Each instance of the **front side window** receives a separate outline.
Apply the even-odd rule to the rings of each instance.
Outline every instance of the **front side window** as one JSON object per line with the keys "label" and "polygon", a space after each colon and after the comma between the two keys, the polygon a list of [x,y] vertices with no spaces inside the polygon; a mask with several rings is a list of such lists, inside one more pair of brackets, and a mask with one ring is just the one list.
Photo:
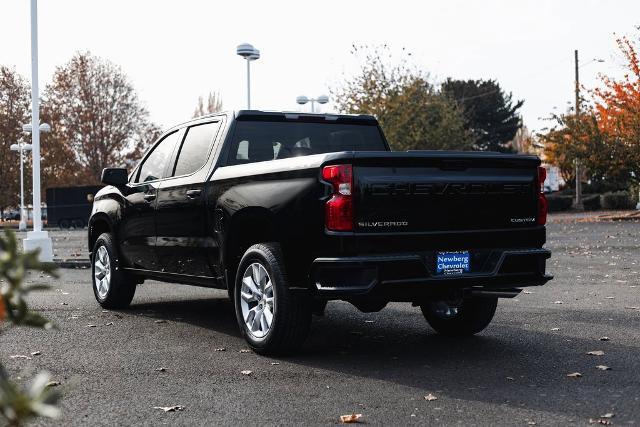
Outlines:
{"label": "front side window", "polygon": [[333,123],[299,122],[237,121],[227,162],[228,165],[235,165],[324,153],[346,151],[386,151],[387,149],[378,127],[371,125]]}
{"label": "front side window", "polygon": [[135,182],[140,183],[157,180],[163,178],[167,164],[172,154],[179,137],[179,131],[176,131],[166,136],[154,147],[153,151],[149,154],[141,165],[138,176]]}
{"label": "front side window", "polygon": [[173,176],[178,176],[190,174],[201,168],[206,162],[215,137],[220,126],[220,122],[213,122],[189,127],[179,152]]}

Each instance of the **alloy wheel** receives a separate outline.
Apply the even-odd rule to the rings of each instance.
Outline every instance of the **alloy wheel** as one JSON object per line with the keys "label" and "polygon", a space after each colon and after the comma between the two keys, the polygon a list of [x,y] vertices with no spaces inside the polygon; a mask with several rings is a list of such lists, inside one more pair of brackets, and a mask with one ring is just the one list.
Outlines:
{"label": "alloy wheel", "polygon": [[275,296],[273,283],[267,271],[263,265],[255,261],[247,267],[243,275],[242,284],[240,294],[242,315],[247,331],[256,338],[264,338],[270,330],[274,320],[274,310]]}
{"label": "alloy wheel", "polygon": [[98,249],[94,258],[94,279],[97,292],[100,299],[106,298],[110,287],[111,272],[109,254],[104,246],[100,246]]}

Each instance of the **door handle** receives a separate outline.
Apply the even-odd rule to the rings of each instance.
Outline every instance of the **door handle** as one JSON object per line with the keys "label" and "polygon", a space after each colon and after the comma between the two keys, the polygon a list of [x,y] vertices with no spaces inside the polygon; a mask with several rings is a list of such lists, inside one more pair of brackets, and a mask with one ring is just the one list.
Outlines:
{"label": "door handle", "polygon": [[187,190],[186,193],[187,197],[191,199],[195,199],[196,198],[201,194],[202,190],[198,189],[193,189],[191,190]]}
{"label": "door handle", "polygon": [[154,194],[146,194],[142,197],[147,201],[153,201],[156,197],[156,195]]}

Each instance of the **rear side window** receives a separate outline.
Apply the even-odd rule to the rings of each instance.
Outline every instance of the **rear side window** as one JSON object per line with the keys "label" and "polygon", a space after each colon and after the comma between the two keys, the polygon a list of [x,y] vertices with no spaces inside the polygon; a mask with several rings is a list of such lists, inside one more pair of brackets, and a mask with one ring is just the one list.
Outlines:
{"label": "rear side window", "polygon": [[378,127],[371,125],[328,123],[283,122],[249,121],[237,121],[227,162],[228,165],[242,164],[331,152],[350,151],[388,151]]}
{"label": "rear side window", "polygon": [[164,177],[164,173],[168,162],[178,141],[179,132],[176,131],[166,136],[154,147],[152,152],[146,157],[141,166],[136,183],[140,183],[160,179]]}
{"label": "rear side window", "polygon": [[199,169],[206,163],[212,144],[220,126],[220,122],[213,122],[189,127],[178,154],[173,176],[178,176],[191,174]]}

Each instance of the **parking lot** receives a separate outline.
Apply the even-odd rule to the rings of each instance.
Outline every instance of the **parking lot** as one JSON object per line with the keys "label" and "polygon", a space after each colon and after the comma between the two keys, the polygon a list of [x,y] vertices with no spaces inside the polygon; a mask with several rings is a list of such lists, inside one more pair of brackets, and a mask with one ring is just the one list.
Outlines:
{"label": "parking lot", "polygon": [[[406,304],[391,304],[379,313],[363,314],[345,302],[330,302],[325,317],[315,317],[310,338],[299,355],[279,359],[262,357],[247,351],[236,325],[233,311],[225,292],[149,281],[140,286],[129,311],[104,312],[93,298],[88,269],[62,269],[58,280],[35,273],[29,282],[50,284],[52,289],[31,295],[32,306],[54,321],[60,329],[52,331],[15,328],[0,335],[0,358],[14,377],[30,378],[37,370],[47,370],[61,383],[63,418],[56,423],[67,425],[175,424],[180,425],[231,424],[336,424],[340,415],[358,413],[367,424],[560,425],[596,422],[627,425],[640,424],[640,223],[632,221],[591,223],[559,218],[548,225],[548,246],[554,253],[547,267],[555,279],[542,288],[531,288],[514,299],[500,301],[495,319],[486,331],[471,339],[444,339],[431,331],[418,309]],[[54,246],[72,258],[83,258],[84,248],[84,231],[66,231],[54,236]],[[183,411],[165,412],[153,407],[184,406]]]}

